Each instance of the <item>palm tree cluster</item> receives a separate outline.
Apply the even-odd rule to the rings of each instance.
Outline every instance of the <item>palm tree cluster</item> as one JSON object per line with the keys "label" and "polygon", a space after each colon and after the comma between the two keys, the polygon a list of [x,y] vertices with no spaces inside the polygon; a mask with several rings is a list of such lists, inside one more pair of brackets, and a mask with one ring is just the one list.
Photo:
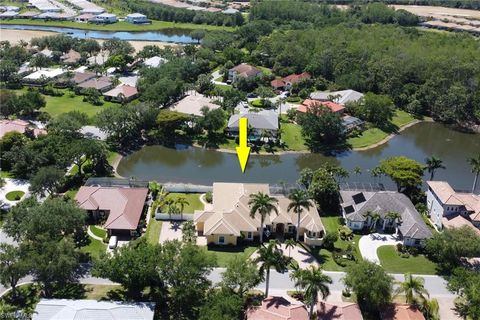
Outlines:
{"label": "palm tree cluster", "polygon": [[265,292],[265,296],[268,297],[269,288],[270,280],[270,271],[272,267],[278,272],[282,273],[288,270],[288,266],[291,260],[289,257],[284,256],[283,252],[280,248],[276,240],[271,240],[267,243],[261,245],[257,252],[258,255],[254,262],[259,264],[260,268],[259,271],[261,275],[265,278],[266,287]]}
{"label": "palm tree cluster", "polygon": [[438,301],[435,299],[429,299],[429,295],[428,291],[424,288],[424,279],[420,277],[413,277],[410,273],[404,274],[405,281],[401,282],[397,282],[398,287],[395,291],[395,295],[397,296],[401,294],[405,295],[405,300],[407,304],[414,305],[418,307],[422,312],[425,316],[427,320],[440,320],[438,311],[439,309]]}

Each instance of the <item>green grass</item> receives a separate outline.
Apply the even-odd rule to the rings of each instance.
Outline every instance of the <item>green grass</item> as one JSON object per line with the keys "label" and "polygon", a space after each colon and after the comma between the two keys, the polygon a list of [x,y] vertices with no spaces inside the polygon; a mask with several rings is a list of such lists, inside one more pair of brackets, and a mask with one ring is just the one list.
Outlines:
{"label": "green grass", "polygon": [[233,259],[236,256],[240,255],[244,255],[248,257],[252,255],[256,251],[257,247],[255,246],[244,246],[239,245],[235,246],[218,246],[200,247],[209,253],[215,255],[217,267],[227,267],[229,261]]}
{"label": "green grass", "polygon": [[15,190],[15,191],[8,192],[5,196],[7,200],[12,201],[17,201],[21,199],[25,194],[25,192],[19,190]]}
{"label": "green grass", "polygon": [[89,237],[90,241],[90,243],[86,246],[80,248],[81,251],[90,255],[91,258],[96,259],[100,258],[101,253],[102,253],[106,251],[106,244],[105,244],[101,241]]}
{"label": "green grass", "polygon": [[435,263],[429,260],[423,255],[413,256],[412,255],[408,258],[403,258],[398,255],[394,246],[389,245],[385,246],[378,247],[377,253],[380,260],[381,264],[386,271],[392,273],[407,273],[422,274],[431,275],[436,274],[437,266]]}
{"label": "green grass", "polygon": [[270,68],[262,67],[264,66],[257,66],[258,69],[262,71],[263,75],[272,75],[272,72]]}
{"label": "green grass", "polygon": [[397,110],[396,113],[393,118],[392,121],[393,124],[400,128],[416,120],[415,119],[411,114],[410,114],[402,110]]}
{"label": "green grass", "polygon": [[73,189],[71,189],[65,192],[65,196],[67,196],[71,199],[74,199],[76,195],[79,190],[79,188],[77,187]]}
{"label": "green grass", "polygon": [[120,105],[110,102],[106,101],[103,105],[99,106],[95,106],[87,102],[83,102],[83,96],[76,96],[71,97],[69,92],[66,90],[64,90],[65,94],[62,96],[44,96],[46,101],[46,107],[40,110],[47,112],[54,118],[57,117],[61,114],[66,113],[72,111],[80,111],[86,114],[90,117],[92,117],[102,110],[107,107],[114,106],[118,107]]}
{"label": "green grass", "polygon": [[309,150],[305,144],[305,140],[302,135],[301,131],[301,127],[297,124],[281,121],[281,140],[287,145],[287,149],[294,151],[304,151]]}
{"label": "green grass", "polygon": [[214,87],[224,92],[227,91],[231,90],[232,88],[232,86],[231,85],[215,84]]}
{"label": "green grass", "polygon": [[46,21],[23,19],[2,20],[2,24],[7,25],[7,24],[24,25],[46,26],[72,28],[86,30],[109,31],[135,31],[139,32],[144,31],[156,31],[164,29],[176,29],[195,30],[197,29],[209,31],[235,31],[234,27],[187,23],[179,23],[163,21],[152,20],[152,23],[144,25],[132,24],[124,21],[120,21],[116,23],[104,25],[99,24],[81,23],[70,21]]}
{"label": "green grass", "polygon": [[205,207],[204,206],[200,200],[200,194],[196,193],[170,193],[167,197],[167,199],[171,199],[175,200],[179,198],[180,197],[185,197],[189,204],[184,207],[183,213],[194,213],[195,210],[201,210]]}
{"label": "green grass", "polygon": [[153,218],[151,218],[147,227],[147,229],[145,235],[146,238],[148,243],[153,244],[158,244],[159,242],[159,238],[162,226],[162,221],[158,221]]}
{"label": "green grass", "polygon": [[90,227],[90,231],[95,235],[98,237],[102,238],[102,239],[107,235],[107,231],[106,230],[96,226],[92,225]]}
{"label": "green grass", "polygon": [[11,178],[12,176],[10,172],[8,171],[0,171],[0,178]]}
{"label": "green grass", "polygon": [[110,165],[114,162],[117,157],[121,155],[120,154],[114,151],[108,151],[107,160]]}

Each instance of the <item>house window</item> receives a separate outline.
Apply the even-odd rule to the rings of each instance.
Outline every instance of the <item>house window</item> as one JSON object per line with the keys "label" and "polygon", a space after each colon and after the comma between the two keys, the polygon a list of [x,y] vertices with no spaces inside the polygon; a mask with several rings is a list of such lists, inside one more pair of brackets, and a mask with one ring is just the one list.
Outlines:
{"label": "house window", "polygon": [[288,228],[288,233],[294,233],[295,231],[295,226],[293,225],[289,225]]}
{"label": "house window", "polygon": [[419,239],[415,239],[414,244],[418,246],[419,244],[420,246],[421,241]]}
{"label": "house window", "polygon": [[313,232],[309,231],[308,233],[309,237],[315,238],[316,236],[316,232]]}
{"label": "house window", "polygon": [[247,239],[253,239],[253,235],[252,232],[247,232]]}
{"label": "house window", "polygon": [[219,236],[218,241],[219,244],[224,244],[225,242],[225,237],[223,236]]}

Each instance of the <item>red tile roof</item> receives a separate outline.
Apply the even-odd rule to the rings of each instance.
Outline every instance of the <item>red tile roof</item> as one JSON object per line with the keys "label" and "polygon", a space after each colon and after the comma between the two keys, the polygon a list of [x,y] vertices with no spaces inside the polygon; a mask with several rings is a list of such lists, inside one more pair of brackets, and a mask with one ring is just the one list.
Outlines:
{"label": "red tile roof", "polygon": [[309,109],[314,106],[323,106],[328,108],[333,112],[342,112],[346,109],[343,105],[339,104],[329,101],[321,101],[309,99],[306,99],[297,109],[297,111],[305,113],[306,111],[307,113]]}
{"label": "red tile roof", "polygon": [[137,228],[148,192],[148,188],[133,188],[82,186],[74,198],[78,202],[80,207],[86,210],[101,210],[108,211],[108,218],[104,225],[105,229],[130,230],[134,230]]}
{"label": "red tile roof", "polygon": [[363,316],[357,303],[329,303],[321,301],[317,305],[317,312],[318,320],[363,320]]}
{"label": "red tile roof", "polygon": [[274,297],[270,296],[264,299],[261,306],[250,309],[247,313],[247,320],[308,320],[308,312],[303,304],[292,304],[283,297]]}
{"label": "red tile roof", "polygon": [[292,74],[287,76],[282,79],[285,83],[286,82],[293,84],[311,78],[311,76],[309,73],[305,72],[304,72],[300,74]]}
{"label": "red tile roof", "polygon": [[261,71],[255,67],[245,63],[242,63],[230,69],[230,71],[234,71],[238,73],[239,76],[246,77],[251,77],[261,73]]}
{"label": "red tile roof", "polygon": [[14,131],[22,134],[26,132],[29,127],[34,129],[33,130],[33,135],[36,137],[47,134],[47,130],[43,129],[35,128],[28,122],[23,120],[13,120],[3,119],[5,120],[0,120],[0,138],[2,138],[6,133]]}
{"label": "red tile roof", "polygon": [[416,307],[405,304],[392,304],[386,308],[381,311],[381,319],[384,320],[425,320],[425,317],[423,315]]}
{"label": "red tile roof", "polygon": [[271,85],[273,88],[277,88],[284,87],[286,85],[284,81],[277,79],[271,81]]}

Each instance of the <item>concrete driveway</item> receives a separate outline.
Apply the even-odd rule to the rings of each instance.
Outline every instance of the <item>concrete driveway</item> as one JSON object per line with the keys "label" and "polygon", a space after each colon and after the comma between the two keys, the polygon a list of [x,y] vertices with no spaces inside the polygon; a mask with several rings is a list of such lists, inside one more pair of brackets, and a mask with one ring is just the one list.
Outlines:
{"label": "concrete driveway", "polygon": [[[4,187],[0,188],[0,203],[6,203],[10,205],[15,205],[20,201],[25,198],[29,196],[30,192],[29,191],[30,184],[27,180],[23,180],[17,179],[6,178]],[[25,193],[23,197],[18,201],[13,201],[7,200],[5,196],[8,193],[12,191],[22,191]]]}
{"label": "concrete driveway", "polygon": [[389,245],[395,245],[402,242],[400,241],[393,235],[375,233],[363,236],[359,239],[359,246],[360,252],[363,258],[370,261],[375,263],[380,264],[380,261],[377,254],[377,249],[382,246]]}
{"label": "concrete driveway", "polygon": [[161,244],[167,241],[176,240],[182,241],[182,228],[181,223],[177,223],[177,227],[174,222],[164,221],[163,220],[162,225],[159,241]]}

